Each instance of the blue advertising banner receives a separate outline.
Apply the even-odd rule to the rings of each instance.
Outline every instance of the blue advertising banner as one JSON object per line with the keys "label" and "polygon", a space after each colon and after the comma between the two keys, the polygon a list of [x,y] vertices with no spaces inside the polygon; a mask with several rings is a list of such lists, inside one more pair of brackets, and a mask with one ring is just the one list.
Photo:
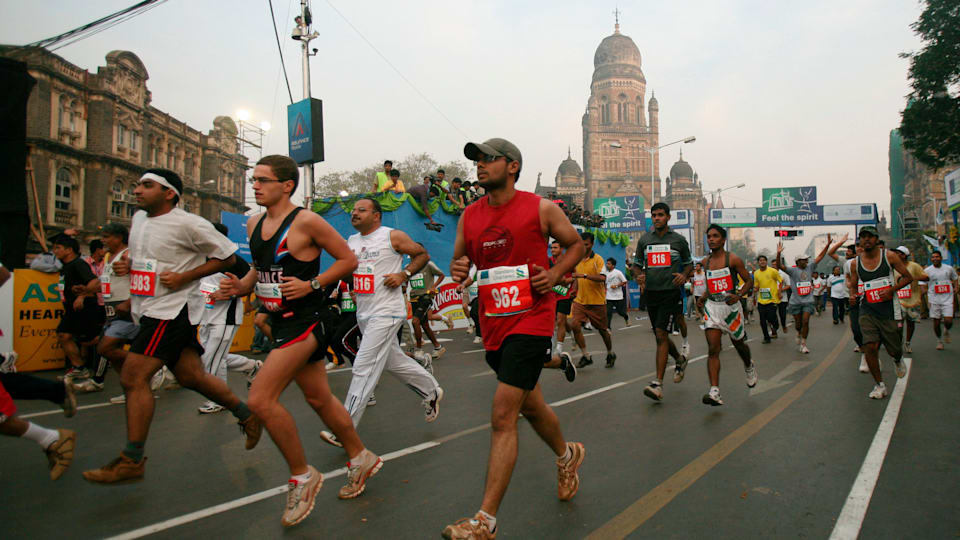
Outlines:
{"label": "blue advertising banner", "polygon": [[624,197],[598,198],[593,200],[593,211],[605,219],[602,229],[612,230],[620,232],[639,231],[645,230],[644,213],[644,199],[640,196],[622,196]]}
{"label": "blue advertising banner", "polygon": [[735,208],[711,209],[709,222],[729,227],[788,227],[834,225],[875,225],[878,220],[876,203],[860,203],[858,204],[843,204],[816,206],[788,213],[770,213],[768,208]]}
{"label": "blue advertising banner", "polygon": [[227,237],[237,246],[237,250],[236,254],[248,263],[252,263],[251,254],[248,241],[246,225],[248,216],[241,214],[224,211],[221,211],[220,222],[228,228],[228,233]]}
{"label": "blue advertising banner", "polygon": [[309,98],[287,106],[288,118],[289,156],[300,165],[319,162],[324,160],[323,141],[322,108],[322,102],[317,99]]}

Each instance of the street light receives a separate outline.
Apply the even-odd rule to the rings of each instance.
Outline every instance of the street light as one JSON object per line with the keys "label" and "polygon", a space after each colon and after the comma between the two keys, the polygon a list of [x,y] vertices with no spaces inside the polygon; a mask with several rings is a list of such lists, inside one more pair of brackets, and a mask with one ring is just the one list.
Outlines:
{"label": "street light", "polygon": [[742,182],[736,185],[709,191],[711,195],[711,208],[716,204],[716,200],[722,192],[733,189],[739,189],[745,187],[747,184]]}
{"label": "street light", "polygon": [[[682,143],[686,144],[696,142],[696,136],[690,136],[680,139],[655,147],[640,147],[640,149],[646,151],[650,157],[650,166],[651,198],[651,204],[655,203],[659,196],[659,189],[655,187],[654,170],[654,155],[661,149],[676,144]],[[613,148],[622,149],[622,144],[618,142],[614,142],[609,145]],[[627,168],[627,174],[629,174],[628,166]]]}

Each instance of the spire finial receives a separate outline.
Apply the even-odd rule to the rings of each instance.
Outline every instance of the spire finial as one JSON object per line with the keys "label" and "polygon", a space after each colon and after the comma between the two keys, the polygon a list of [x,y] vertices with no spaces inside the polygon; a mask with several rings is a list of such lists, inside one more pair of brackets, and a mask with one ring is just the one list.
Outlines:
{"label": "spire finial", "polygon": [[571,148],[568,144],[568,159],[572,159],[571,150]]}
{"label": "spire finial", "polygon": [[620,32],[619,21],[619,16],[622,12],[617,8],[619,7],[615,7],[615,11],[614,9],[613,13],[615,16],[615,34],[619,34]]}
{"label": "spire finial", "polygon": [[679,160],[681,161],[683,160],[682,149],[681,147],[680,151],[680,155]]}

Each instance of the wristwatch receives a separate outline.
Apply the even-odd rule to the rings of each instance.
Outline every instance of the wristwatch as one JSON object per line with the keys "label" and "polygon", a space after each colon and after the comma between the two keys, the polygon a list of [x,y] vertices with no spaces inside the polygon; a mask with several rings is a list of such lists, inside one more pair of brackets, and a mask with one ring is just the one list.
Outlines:
{"label": "wristwatch", "polygon": [[312,289],[317,290],[321,289],[322,286],[320,282],[317,278],[312,278],[309,283],[312,288]]}
{"label": "wristwatch", "polygon": [[406,275],[407,279],[411,278],[412,277],[412,273],[408,270],[407,269],[403,269],[403,273]]}

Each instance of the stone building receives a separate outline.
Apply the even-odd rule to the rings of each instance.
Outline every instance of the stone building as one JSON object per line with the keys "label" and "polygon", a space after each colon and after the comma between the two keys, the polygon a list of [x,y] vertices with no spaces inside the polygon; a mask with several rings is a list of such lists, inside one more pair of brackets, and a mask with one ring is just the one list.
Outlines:
{"label": "stone building", "polygon": [[702,185],[697,174],[689,163],[684,160],[681,149],[679,160],[671,166],[670,174],[666,179],[666,192],[663,200],[670,206],[671,210],[687,209],[695,217],[693,236],[695,245],[690,247],[696,255],[706,253],[703,237],[708,224],[707,202],[702,193]]}
{"label": "stone building", "polygon": [[176,171],[184,181],[184,192],[179,205],[185,210],[218,222],[221,210],[241,213],[245,211],[243,196],[247,159],[238,153],[237,126],[228,116],[215,117],[212,129],[205,134],[151,105],[152,96],[146,84],[149,77],[146,67],[133,52],[113,51],[106,55],[106,64],[91,73],[44,49],[0,46],[0,55],[25,62],[29,72],[37,81],[31,93],[27,108],[27,138],[36,186],[36,203],[32,187],[28,186],[31,221],[35,224],[42,222],[48,237],[66,229],[75,228],[82,243],[98,235],[98,227],[109,222],[128,223],[136,209],[133,189],[142,172],[149,167],[163,167]]}

